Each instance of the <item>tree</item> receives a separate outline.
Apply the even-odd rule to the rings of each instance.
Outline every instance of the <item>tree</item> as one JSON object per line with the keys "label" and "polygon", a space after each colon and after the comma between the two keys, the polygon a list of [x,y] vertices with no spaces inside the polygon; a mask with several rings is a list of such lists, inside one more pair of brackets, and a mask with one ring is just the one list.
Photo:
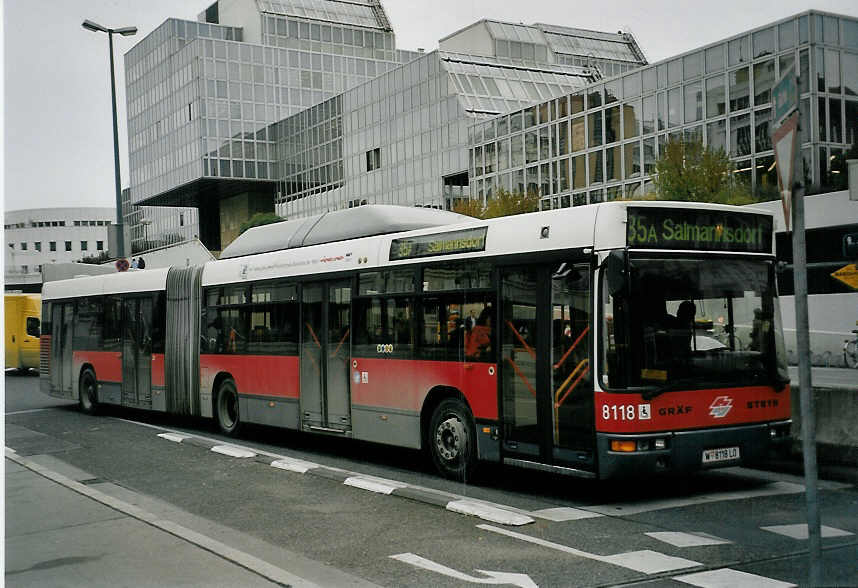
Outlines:
{"label": "tree", "polygon": [[250,228],[279,222],[286,220],[272,212],[260,212],[255,214],[249,219],[240,224],[239,230],[239,234],[241,234]]}
{"label": "tree", "polygon": [[755,202],[748,183],[736,178],[734,166],[722,149],[714,150],[704,146],[699,142],[669,141],[656,163],[656,174],[654,181],[658,198],[664,200],[673,200],[741,205]]}
{"label": "tree", "polygon": [[520,192],[511,192],[499,187],[492,198],[488,199],[485,205],[478,199],[470,199],[463,201],[453,207],[454,212],[477,218],[484,219],[534,212],[538,210],[539,196],[533,191],[524,194]]}

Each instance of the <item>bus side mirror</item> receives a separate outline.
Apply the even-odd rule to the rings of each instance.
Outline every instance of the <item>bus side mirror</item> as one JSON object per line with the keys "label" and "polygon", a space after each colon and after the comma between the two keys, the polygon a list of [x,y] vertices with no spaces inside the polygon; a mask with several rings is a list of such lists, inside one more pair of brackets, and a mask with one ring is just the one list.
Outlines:
{"label": "bus side mirror", "polygon": [[605,272],[608,289],[611,296],[615,296],[624,290],[627,282],[626,267],[626,256],[624,251],[620,250],[613,250],[604,261],[603,266]]}

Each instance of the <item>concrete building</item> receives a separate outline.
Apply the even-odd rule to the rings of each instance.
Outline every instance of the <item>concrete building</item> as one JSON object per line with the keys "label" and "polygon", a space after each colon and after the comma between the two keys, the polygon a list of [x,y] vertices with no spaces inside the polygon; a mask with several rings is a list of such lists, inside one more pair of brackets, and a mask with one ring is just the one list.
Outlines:
{"label": "concrete building", "polygon": [[108,258],[108,229],[116,215],[113,207],[68,207],[6,211],[4,215],[5,263],[4,280],[5,290],[41,291],[41,266],[50,263],[74,262],[87,258]]}

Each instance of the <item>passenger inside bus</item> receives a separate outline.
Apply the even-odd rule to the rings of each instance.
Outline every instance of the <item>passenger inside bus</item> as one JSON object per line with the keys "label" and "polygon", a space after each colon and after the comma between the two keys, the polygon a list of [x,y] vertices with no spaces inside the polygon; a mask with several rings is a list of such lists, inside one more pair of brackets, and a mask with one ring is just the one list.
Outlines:
{"label": "passenger inside bus", "polygon": [[469,359],[478,359],[491,354],[491,342],[492,336],[491,321],[492,306],[486,306],[482,310],[473,327],[465,332],[465,356]]}

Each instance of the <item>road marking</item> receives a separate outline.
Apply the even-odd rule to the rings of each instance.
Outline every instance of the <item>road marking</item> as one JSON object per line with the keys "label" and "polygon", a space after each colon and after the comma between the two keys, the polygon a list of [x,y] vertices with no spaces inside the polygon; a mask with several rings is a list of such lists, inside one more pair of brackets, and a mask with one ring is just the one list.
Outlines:
{"label": "road marking", "polygon": [[529,514],[539,518],[556,522],[562,522],[574,520],[579,520],[606,516],[602,514],[580,509],[567,507],[560,507],[556,508],[551,508],[533,511]]}
{"label": "road marking", "polygon": [[411,565],[416,567],[438,573],[459,580],[479,584],[506,585],[518,586],[522,588],[538,588],[536,583],[527,574],[491,571],[476,569],[475,571],[490,577],[482,578],[469,575],[411,553],[404,553],[388,557]]}
{"label": "road marking", "polygon": [[139,507],[108,495],[92,487],[73,480],[31,461],[10,453],[7,448],[7,458],[39,475],[117,511],[161,530],[210,552],[250,571],[281,585],[305,586],[309,588],[317,585],[265,561],[204,535],[158,516]]}
{"label": "road marking", "polygon": [[315,463],[310,462],[294,458],[288,458],[284,457],[274,461],[269,466],[297,473],[303,474],[312,469],[320,467],[320,465]]}
{"label": "road marking", "polygon": [[9,416],[23,414],[33,413],[45,411],[53,410],[58,407],[49,407],[43,408],[30,409],[8,412],[5,413],[5,416]]}
{"label": "road marking", "polygon": [[[805,522],[800,524],[768,526],[760,527],[763,530],[778,534],[799,540],[807,540],[809,536],[808,526]],[[821,528],[821,537],[825,538],[850,536],[854,533],[847,531],[822,525]]]}
{"label": "road marking", "polygon": [[693,506],[707,503],[786,494],[792,494],[804,492],[804,485],[786,482],[772,482],[761,488],[743,491],[726,492],[713,494],[705,494],[684,498],[644,500],[637,502],[614,503],[602,505],[588,506],[587,510],[613,516],[622,515],[632,515],[652,511]]}
{"label": "road marking", "polygon": [[211,448],[211,451],[216,453],[238,458],[251,458],[256,456],[256,453],[247,449],[230,445],[217,445]]}
{"label": "road marking", "polygon": [[701,563],[648,550],[643,550],[606,556],[594,554],[556,543],[488,525],[480,524],[478,528],[545,547],[573,555],[622,567],[647,574],[653,574],[701,566]]}
{"label": "road marking", "polygon": [[703,588],[791,588],[797,585],[765,577],[727,568],[674,577],[673,579],[682,582]]}
{"label": "road marking", "polygon": [[488,504],[465,499],[450,502],[446,505],[446,509],[453,512],[474,516],[484,520],[506,525],[520,526],[534,522],[531,517],[504,509]]}
{"label": "road marking", "polygon": [[158,437],[177,443],[181,443],[185,439],[190,438],[185,435],[176,434],[172,433],[162,433],[157,435]]}
{"label": "road marking", "polygon": [[362,475],[347,478],[343,483],[346,485],[382,494],[388,495],[398,488],[402,488],[407,487],[407,484],[391,480]]}
{"label": "road marking", "polygon": [[697,533],[673,532],[646,532],[645,535],[680,548],[685,547],[707,546],[709,545],[730,544],[731,542],[708,534],[699,532]]}

